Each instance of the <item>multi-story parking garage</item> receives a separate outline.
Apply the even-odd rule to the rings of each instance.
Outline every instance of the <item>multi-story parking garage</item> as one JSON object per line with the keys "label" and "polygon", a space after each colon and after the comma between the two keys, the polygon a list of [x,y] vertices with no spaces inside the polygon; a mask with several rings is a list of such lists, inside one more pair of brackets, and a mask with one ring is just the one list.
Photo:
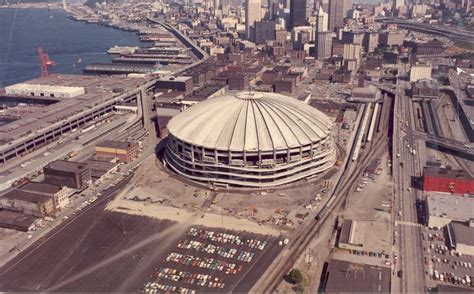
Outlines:
{"label": "multi-story parking garage", "polygon": [[236,186],[241,187],[260,188],[286,184],[323,172],[335,164],[336,152],[331,132],[332,124],[326,115],[311,106],[290,97],[272,93],[256,93],[242,92],[234,93],[200,102],[174,117],[168,124],[169,134],[164,160],[175,172],[189,179],[222,187]]}

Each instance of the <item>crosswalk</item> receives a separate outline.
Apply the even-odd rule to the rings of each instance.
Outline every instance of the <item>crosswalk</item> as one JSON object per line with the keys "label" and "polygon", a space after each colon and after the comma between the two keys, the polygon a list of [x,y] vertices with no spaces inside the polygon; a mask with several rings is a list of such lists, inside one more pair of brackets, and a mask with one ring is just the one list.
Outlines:
{"label": "crosswalk", "polygon": [[409,222],[405,221],[396,221],[395,224],[396,226],[401,225],[403,225],[415,227],[423,227],[423,225],[418,223]]}

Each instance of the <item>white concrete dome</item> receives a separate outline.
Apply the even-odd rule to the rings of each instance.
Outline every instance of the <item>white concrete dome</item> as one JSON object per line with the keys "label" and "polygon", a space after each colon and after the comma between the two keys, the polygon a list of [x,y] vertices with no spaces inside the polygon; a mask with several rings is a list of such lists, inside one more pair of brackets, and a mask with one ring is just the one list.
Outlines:
{"label": "white concrete dome", "polygon": [[193,180],[227,186],[264,187],[285,184],[318,173],[333,165],[335,158],[335,150],[331,134],[332,124],[328,117],[318,110],[293,98],[273,93],[249,92],[232,93],[198,103],[172,118],[167,126],[170,134],[165,154],[165,160],[176,172]]}

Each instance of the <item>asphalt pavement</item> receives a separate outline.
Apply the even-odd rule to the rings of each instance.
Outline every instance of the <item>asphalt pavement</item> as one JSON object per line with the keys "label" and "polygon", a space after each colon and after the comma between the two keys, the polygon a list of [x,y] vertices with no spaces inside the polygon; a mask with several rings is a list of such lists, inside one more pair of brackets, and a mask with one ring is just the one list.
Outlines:
{"label": "asphalt pavement", "polygon": [[[395,101],[394,120],[393,151],[396,155],[393,160],[394,164],[394,191],[396,199],[397,212],[396,214],[397,220],[401,221],[407,224],[417,224],[417,219],[416,204],[420,191],[416,190],[412,185],[413,177],[419,175],[422,167],[417,161],[417,156],[413,154],[412,150],[417,149],[416,139],[412,136],[411,132],[414,127],[414,121],[409,98],[404,95],[397,95]],[[423,256],[420,227],[413,225],[400,225],[394,230],[399,233],[396,237],[397,253],[400,256],[398,266],[395,273],[394,279],[399,279],[399,289],[392,289],[392,291],[401,292],[421,293],[426,291],[426,281],[424,269]],[[399,81],[397,92],[402,93],[405,85],[403,81]]]}

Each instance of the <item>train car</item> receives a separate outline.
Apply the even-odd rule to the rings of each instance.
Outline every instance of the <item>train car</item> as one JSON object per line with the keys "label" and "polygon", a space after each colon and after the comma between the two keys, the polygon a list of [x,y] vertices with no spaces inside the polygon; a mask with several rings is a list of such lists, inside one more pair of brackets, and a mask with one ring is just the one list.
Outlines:
{"label": "train car", "polygon": [[377,120],[378,115],[379,105],[380,104],[376,103],[374,108],[370,125],[367,137],[367,142],[371,142],[375,128]]}
{"label": "train car", "polygon": [[352,161],[356,161],[358,158],[362,144],[362,143],[367,125],[369,116],[370,109],[372,104],[371,103],[365,108],[363,117],[359,128],[357,136],[356,145],[353,151],[352,157]]}

